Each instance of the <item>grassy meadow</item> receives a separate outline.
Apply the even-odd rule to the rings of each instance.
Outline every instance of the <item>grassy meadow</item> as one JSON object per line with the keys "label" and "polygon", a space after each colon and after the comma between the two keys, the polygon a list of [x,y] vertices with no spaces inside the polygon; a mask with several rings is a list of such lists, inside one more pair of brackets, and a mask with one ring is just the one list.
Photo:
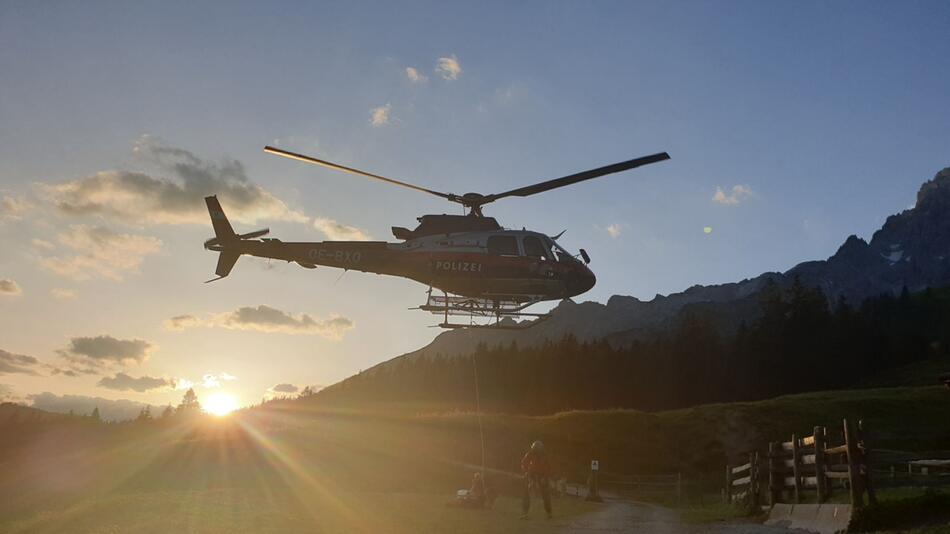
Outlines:
{"label": "grassy meadow", "polygon": [[556,500],[556,518],[549,524],[534,507],[536,521],[518,521],[519,480],[501,472],[514,472],[525,448],[533,439],[545,440],[558,475],[582,483],[591,458],[599,459],[605,473],[683,473],[688,505],[715,502],[723,464],[754,448],[762,451],[769,440],[788,439],[793,431],[804,435],[818,424],[837,429],[842,417],[864,419],[871,447],[920,453],[950,449],[950,392],[941,387],[898,387],[792,395],[759,402],[709,405],[654,414],[628,410],[577,411],[537,417],[496,414],[483,416],[487,465],[499,471],[489,480],[502,493],[495,509],[479,512],[445,507],[457,489],[466,487],[481,456],[477,416],[470,413],[440,413],[422,406],[389,406],[387,410],[334,410],[310,399],[276,402],[221,418],[198,415],[110,425],[67,416],[20,417],[13,422],[0,416],[2,457],[0,472],[0,531],[7,532],[471,532],[539,532],[598,507],[567,496]]}

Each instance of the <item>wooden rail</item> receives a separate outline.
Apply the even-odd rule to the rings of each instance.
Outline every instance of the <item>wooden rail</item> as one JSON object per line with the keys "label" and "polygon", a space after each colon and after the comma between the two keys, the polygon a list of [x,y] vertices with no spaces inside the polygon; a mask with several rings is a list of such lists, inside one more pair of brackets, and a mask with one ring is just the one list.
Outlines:
{"label": "wooden rail", "polygon": [[726,488],[724,494],[724,500],[728,503],[740,503],[758,507],[760,500],[759,489],[759,460],[757,452],[751,452],[747,463],[737,466],[726,465]]}
{"label": "wooden rail", "polygon": [[853,505],[859,509],[865,503],[863,498],[866,493],[870,504],[876,501],[868,464],[869,452],[862,437],[861,422],[856,428],[843,419],[843,445],[828,446],[828,435],[826,427],[814,427],[812,435],[801,437],[793,435],[791,441],[769,443],[768,463],[769,497],[770,503],[787,502],[802,503],[805,491],[816,491],[818,503],[827,501],[836,485],[841,489],[847,488]]}

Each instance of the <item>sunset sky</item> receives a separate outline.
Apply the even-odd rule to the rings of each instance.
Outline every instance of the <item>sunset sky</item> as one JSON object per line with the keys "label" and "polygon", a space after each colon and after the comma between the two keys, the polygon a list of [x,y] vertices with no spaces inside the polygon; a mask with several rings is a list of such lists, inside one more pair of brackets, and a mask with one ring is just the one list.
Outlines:
{"label": "sunset sky", "polygon": [[414,227],[417,215],[460,211],[440,199],[264,154],[263,145],[271,144],[444,191],[491,193],[659,151],[670,152],[671,161],[526,199],[507,199],[485,208],[503,224],[555,234],[567,228],[562,244],[588,249],[599,284],[580,299],[604,302],[615,293],[649,299],[698,284],[723,283],[827,257],[852,233],[867,238],[890,215],[913,204],[918,186],[950,163],[948,2],[666,2],[396,3],[126,2],[0,2],[0,397],[57,409],[121,399],[158,405],[176,401],[193,384],[200,397],[225,390],[247,405],[271,394],[330,384],[379,362],[423,346],[438,333],[435,317],[407,309],[423,302],[425,287],[407,280],[242,258],[230,278],[210,284],[216,258],[201,245],[212,233],[201,197],[217,193],[239,233],[269,226],[273,237],[294,241],[367,238],[391,241],[390,225]]}

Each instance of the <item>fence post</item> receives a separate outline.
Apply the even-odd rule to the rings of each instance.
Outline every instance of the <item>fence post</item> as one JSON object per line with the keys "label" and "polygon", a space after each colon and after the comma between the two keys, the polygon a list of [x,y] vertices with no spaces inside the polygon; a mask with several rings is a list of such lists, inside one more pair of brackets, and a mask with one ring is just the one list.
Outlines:
{"label": "fence post", "polygon": [[[825,452],[823,459],[825,462],[826,468],[825,481],[826,499],[830,499],[834,491],[833,480],[827,477],[827,465],[833,463],[833,458]],[[821,431],[822,438],[827,450],[828,440],[828,434],[827,427],[822,426]]]}
{"label": "fence post", "polygon": [[682,504],[682,476],[681,472],[677,472],[677,504],[678,506]]}
{"label": "fence post", "polygon": [[817,498],[818,503],[824,503],[827,497],[826,493],[825,458],[824,459],[825,442],[821,427],[815,426],[814,431],[815,465]]}
{"label": "fence post", "polygon": [[752,508],[758,511],[759,505],[759,452],[749,452],[749,502],[752,503]]}
{"label": "fence post", "polygon": [[871,475],[871,466],[870,457],[871,451],[864,436],[863,420],[858,420],[857,431],[858,447],[860,451],[862,480],[863,488],[867,493],[869,506],[877,504],[876,493],[872,484]]}
{"label": "fence post", "polygon": [[802,492],[800,459],[799,440],[796,434],[792,434],[792,441],[793,474],[794,480],[794,498],[796,503],[801,503],[801,494]]}
{"label": "fence post", "polygon": [[779,502],[780,488],[778,484],[779,476],[777,473],[777,466],[778,458],[776,457],[778,453],[777,450],[778,448],[776,442],[770,442],[768,450],[769,484],[769,504],[773,505]]}
{"label": "fence post", "polygon": [[852,427],[847,419],[843,419],[843,424],[848,470],[851,501],[854,508],[858,509],[863,507],[863,492],[861,486],[861,477],[859,471],[857,443],[855,437]]}
{"label": "fence post", "polygon": [[732,501],[732,476],[731,466],[727,463],[725,467],[725,484],[725,494],[726,504],[730,504]]}

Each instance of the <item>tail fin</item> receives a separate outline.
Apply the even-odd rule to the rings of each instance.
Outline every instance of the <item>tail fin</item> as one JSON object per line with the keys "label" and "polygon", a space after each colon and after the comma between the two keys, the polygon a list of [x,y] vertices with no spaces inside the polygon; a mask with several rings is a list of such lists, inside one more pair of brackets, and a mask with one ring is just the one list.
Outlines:
{"label": "tail fin", "polygon": [[240,256],[240,253],[226,250],[221,252],[220,251],[215,273],[219,278],[227,277]]}
{"label": "tail fin", "polygon": [[[205,198],[215,235],[219,241],[225,241],[238,238],[237,237],[216,196],[209,196]],[[229,263],[232,267],[234,262]],[[221,264],[219,262],[219,270]]]}
{"label": "tail fin", "polygon": [[205,198],[215,235],[215,238],[205,242],[205,248],[220,252],[215,272],[218,278],[206,281],[206,283],[221,279],[228,276],[240,256],[240,252],[229,250],[224,247],[229,244],[235,244],[241,239],[235,233],[222,208],[216,196],[209,196]]}

